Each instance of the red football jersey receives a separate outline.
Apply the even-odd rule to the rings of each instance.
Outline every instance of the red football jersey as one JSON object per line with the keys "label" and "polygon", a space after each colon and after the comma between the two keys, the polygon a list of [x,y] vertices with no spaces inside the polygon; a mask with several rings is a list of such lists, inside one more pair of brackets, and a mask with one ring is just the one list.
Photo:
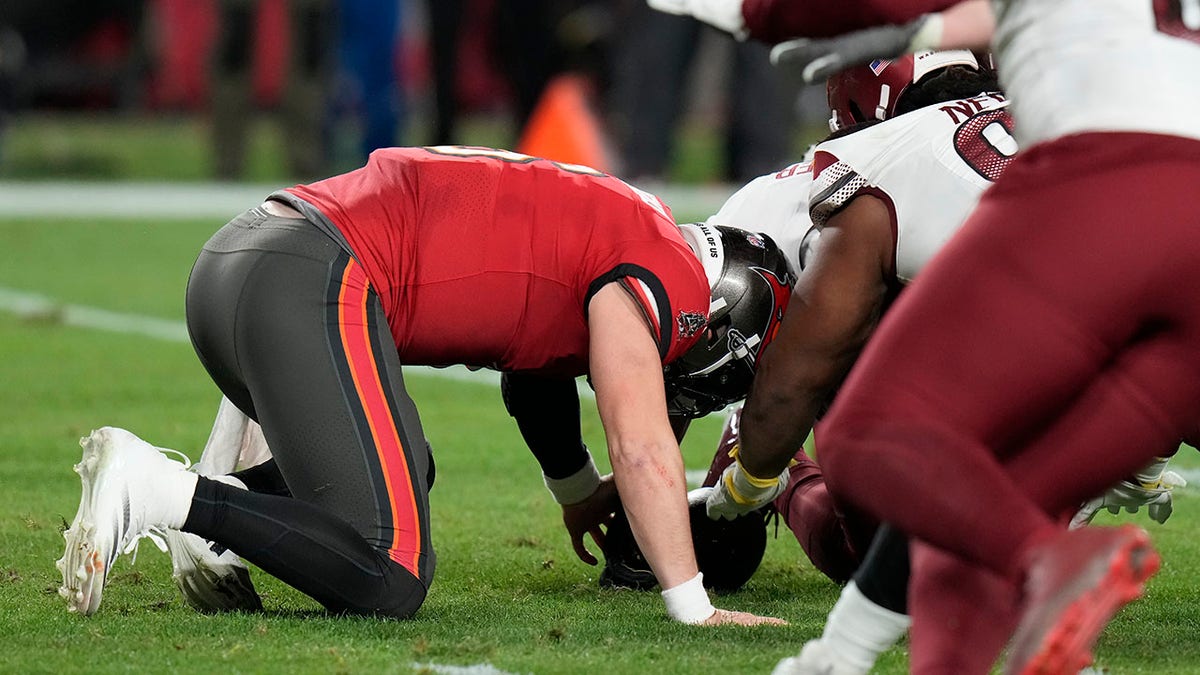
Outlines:
{"label": "red football jersey", "polygon": [[562,164],[502,150],[453,146],[392,148],[375,151],[364,168],[286,191],[320,210],[340,231],[380,297],[402,360],[405,364],[482,366],[503,370],[537,370],[572,376],[587,373],[588,351],[587,303],[600,286],[616,281],[625,285],[642,307],[665,364],[693,345],[707,317],[711,292],[700,261],[682,237],[667,208],[655,197],[589,167]]}

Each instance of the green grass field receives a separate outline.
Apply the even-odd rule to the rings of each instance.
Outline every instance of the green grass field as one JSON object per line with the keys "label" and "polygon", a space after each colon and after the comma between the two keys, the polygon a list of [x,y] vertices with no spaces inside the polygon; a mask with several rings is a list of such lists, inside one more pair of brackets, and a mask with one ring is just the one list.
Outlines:
{"label": "green grass field", "polygon": [[[408,380],[438,459],[438,481],[430,497],[439,571],[426,604],[412,621],[325,617],[314,602],[257,571],[254,577],[267,609],[263,614],[203,616],[186,607],[170,581],[170,560],[145,541],[135,565],[124,557],[113,570],[102,609],[89,620],[67,613],[53,561],[62,554],[61,529],[78,505],[78,438],[96,426],[126,426],[157,445],[181,449],[196,458],[207,436],[219,396],[186,343],[73,326],[53,309],[24,315],[0,311],[0,672],[223,672],[646,673],[763,673],[817,633],[839,590],[810,567],[786,527],[771,541],[761,570],[741,592],[719,599],[720,606],[785,617],[792,625],[751,629],[686,627],[669,622],[657,593],[613,592],[597,588],[598,570],[575,560],[554,504],[492,385],[440,379],[415,369]],[[36,293],[62,303],[181,322],[184,283],[194,254],[219,223],[122,220],[0,219],[0,289]],[[1166,561],[1147,598],[1124,611],[1101,641],[1099,663],[1115,673],[1200,673],[1200,586],[1194,577],[1200,530],[1194,489],[1178,494],[1176,514],[1166,526],[1148,525]],[[719,429],[719,419],[696,424],[683,452],[689,469],[706,467]],[[585,403],[585,436],[605,465],[600,423]],[[903,646],[885,655],[878,672],[904,673],[907,660]],[[1177,464],[1194,470],[1200,463],[1189,449]]]}

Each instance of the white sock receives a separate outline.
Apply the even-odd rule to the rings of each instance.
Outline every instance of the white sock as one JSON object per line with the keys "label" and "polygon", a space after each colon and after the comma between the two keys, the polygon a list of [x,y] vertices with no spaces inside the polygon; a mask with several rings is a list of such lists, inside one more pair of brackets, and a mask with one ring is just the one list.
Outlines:
{"label": "white sock", "polygon": [[160,481],[154,488],[156,493],[161,497],[162,514],[161,525],[171,529],[180,529],[186,521],[195,491],[199,475],[181,468],[175,471],[163,472]]}
{"label": "white sock", "polygon": [[[197,484],[198,475],[189,471],[181,470],[169,473],[170,477],[163,487],[164,520],[163,525],[172,529],[180,529],[186,521]],[[242,490],[248,489],[244,482],[231,475],[219,475],[215,476],[204,476],[208,479],[223,483]]]}
{"label": "white sock", "polygon": [[850,581],[844,589],[834,607],[830,612],[821,639],[838,658],[865,672],[873,666],[878,656],[888,649],[906,633],[911,623],[909,616],[883,608],[870,600],[857,588],[855,581]]}

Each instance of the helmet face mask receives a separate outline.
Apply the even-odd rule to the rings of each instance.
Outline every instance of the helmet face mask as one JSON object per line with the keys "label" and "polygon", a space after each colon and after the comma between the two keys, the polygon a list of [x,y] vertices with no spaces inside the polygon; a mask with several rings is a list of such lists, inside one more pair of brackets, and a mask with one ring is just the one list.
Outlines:
{"label": "helmet face mask", "polygon": [[686,353],[668,365],[664,372],[669,414],[695,419],[721,409],[745,397],[754,376],[757,360],[777,331],[796,279],[783,254],[769,237],[725,226],[685,225],[680,228],[694,228],[701,241],[719,240],[723,253],[721,267],[715,281],[710,280],[712,295],[708,324],[699,341]]}

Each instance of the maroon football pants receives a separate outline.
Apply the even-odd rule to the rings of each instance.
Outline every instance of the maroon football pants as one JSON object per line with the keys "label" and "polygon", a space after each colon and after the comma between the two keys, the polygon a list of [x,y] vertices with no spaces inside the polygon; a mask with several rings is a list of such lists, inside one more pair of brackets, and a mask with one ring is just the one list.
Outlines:
{"label": "maroon football pants", "polygon": [[[1200,417],[1200,219],[1193,192],[1200,183],[1200,142],[1151,134],[1099,133],[1073,136],[1026,150],[984,197],[972,218],[891,309],[844,385],[822,427],[821,461],[833,494],[927,543],[1010,583],[1019,580],[1028,550],[1058,528],[1052,516],[1096,495],[1175,446]],[[919,587],[931,567],[916,565],[911,590]],[[920,605],[914,611],[914,662],[919,646]]]}

